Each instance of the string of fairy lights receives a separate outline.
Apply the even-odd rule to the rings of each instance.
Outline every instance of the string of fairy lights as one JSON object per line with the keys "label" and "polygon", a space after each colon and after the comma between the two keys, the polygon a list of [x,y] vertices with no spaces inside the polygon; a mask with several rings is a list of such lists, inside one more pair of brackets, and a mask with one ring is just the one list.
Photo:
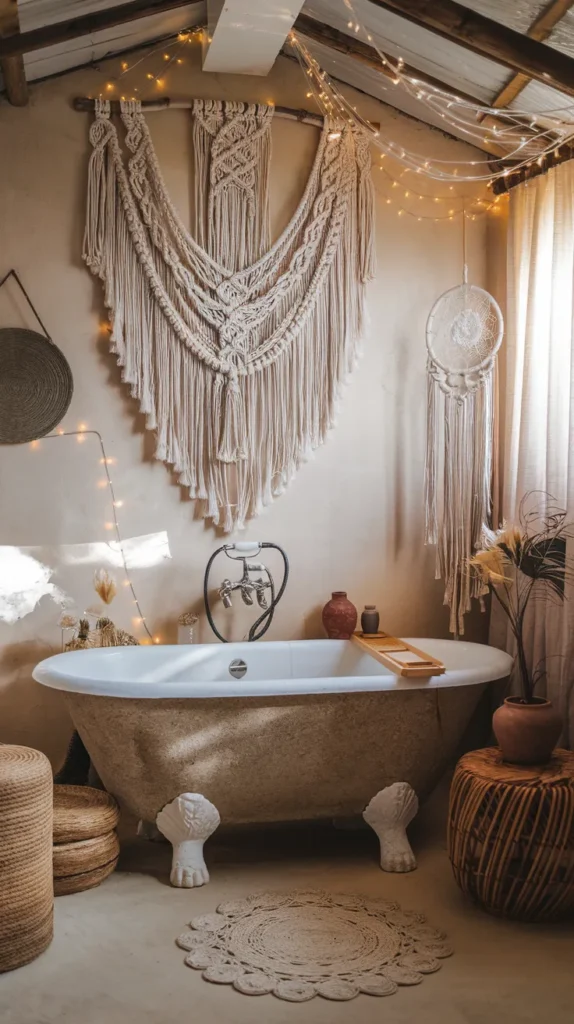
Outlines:
{"label": "string of fairy lights", "polygon": [[490,107],[452,93],[419,78],[407,68],[402,57],[391,58],[381,50],[372,34],[366,30],[356,13],[352,0],[342,0],[351,17],[346,26],[366,41],[381,61],[381,68],[395,87],[404,91],[446,122],[448,126],[481,148],[485,146],[492,148],[497,162],[512,160],[512,167],[502,167],[494,174],[489,163],[494,158],[490,155],[480,160],[451,160],[440,158],[429,159],[383,135],[349,102],[333,80],[321,66],[298,33],[290,32],[289,40],[308,80],[310,92],[325,115],[344,119],[368,132],[374,145],[385,156],[394,158],[407,169],[441,182],[484,182],[491,185],[496,177],[504,176],[535,163],[543,167],[546,158],[574,136],[574,107],[570,103],[534,114],[526,110]]}
{"label": "string of fairy lights", "polygon": [[160,92],[166,85],[166,74],[173,65],[181,65],[185,63],[185,51],[189,44],[202,41],[206,31],[200,26],[195,26],[183,31],[178,32],[176,36],[162,41],[160,45],[154,47],[138,57],[131,63],[127,60],[122,60],[119,73],[115,79],[110,79],[105,85],[104,90],[99,92],[99,98],[114,98],[117,92],[121,100],[138,100],[139,87],[133,86],[130,95],[124,94],[122,89],[123,81],[128,74],[132,74],[142,64],[147,63],[160,53],[163,62],[159,70],[155,73],[148,71],[145,77],[148,82],[155,85]]}
{"label": "string of fairy lights", "polygon": [[54,433],[46,435],[41,439],[30,442],[31,450],[37,450],[44,441],[66,437],[75,437],[78,444],[82,444],[91,436],[97,439],[100,454],[99,461],[104,475],[97,481],[97,486],[108,491],[111,508],[111,518],[105,521],[103,525],[105,530],[113,533],[121,560],[124,577],[123,584],[125,588],[129,589],[137,614],[132,619],[132,625],[136,631],[141,630],[145,631],[146,637],[141,639],[140,643],[150,643],[161,644],[161,638],[150,631],[139,601],[130,573],[120,530],[117,510],[124,506],[124,500],[117,498],[109,468],[117,464],[117,459],[107,455],[104,443],[101,435],[97,430],[91,429],[84,423],[79,423],[77,430],[67,430],[60,428]]}
{"label": "string of fairy lights", "polygon": [[[475,220],[482,215],[499,208],[500,196],[488,201],[484,196],[453,194],[448,195],[424,193],[401,179],[411,169],[403,166],[398,174],[393,174],[390,160],[383,166],[387,154],[379,153],[379,169],[383,172],[381,180],[390,186],[385,195],[385,204],[393,207],[399,217],[407,216],[418,221],[452,221],[463,215],[466,219]],[[127,90],[128,76],[143,65],[161,61],[159,68],[145,72],[145,79],[161,93],[165,91],[167,84],[166,74],[173,65],[179,66],[186,62],[186,51],[190,44],[202,42],[206,31],[198,25],[177,33],[175,37],[164,41],[133,61],[123,60],[116,78],[110,78],[99,93],[100,98],[138,99],[139,87],[134,85]],[[361,119],[354,108],[347,104],[332,102],[320,95],[322,88],[317,91],[310,82],[306,98],[314,98],[322,112],[333,116],[336,111],[351,120]],[[399,201],[398,197],[416,201],[416,207],[411,209],[408,203]],[[366,120],[363,126],[374,135],[374,130]],[[316,63],[309,53],[312,69]],[[446,188],[454,194],[455,185]],[[317,63],[316,72],[324,74]],[[432,213],[428,213],[428,204],[432,204]],[[459,184],[464,179],[457,179],[455,174],[454,178]]]}

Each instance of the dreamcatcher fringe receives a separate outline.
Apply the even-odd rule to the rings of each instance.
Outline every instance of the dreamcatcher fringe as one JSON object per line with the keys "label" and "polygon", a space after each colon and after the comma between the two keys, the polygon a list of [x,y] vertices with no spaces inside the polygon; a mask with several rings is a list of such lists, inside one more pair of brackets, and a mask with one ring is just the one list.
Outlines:
{"label": "dreamcatcher fringe", "polygon": [[450,607],[449,631],[457,635],[464,635],[464,615],[471,609],[471,598],[482,598],[483,587],[479,578],[471,574],[469,560],[481,544],[484,527],[488,524],[491,508],[491,487],[493,452],[493,426],[494,412],[492,371],[486,374],[482,386],[462,398],[444,393],[432,372],[434,367],[428,366],[427,451],[425,478],[426,543],[437,545],[435,578],[445,580],[444,604]]}
{"label": "dreamcatcher fringe", "polygon": [[229,101],[195,100],[193,106],[193,125],[192,136],[194,159],[195,199],[195,236],[200,245],[223,267],[235,271],[253,265],[270,247],[269,181],[271,150],[271,130],[273,107],[261,104],[249,104]]}
{"label": "dreamcatcher fringe", "polygon": [[[319,174],[336,165],[318,158],[298,214],[262,263],[261,275],[269,264],[274,274],[253,287],[251,347],[242,363],[233,344],[227,357],[222,339],[235,309],[221,304],[221,295],[229,286],[247,288],[256,275],[250,271],[240,280],[225,274],[184,231],[166,194],[147,129],[137,105],[126,104],[127,144],[135,154],[126,173],[115,128],[109,120],[109,104],[99,103],[90,138],[94,147],[90,161],[84,255],[87,264],[105,283],[105,302],[112,324],[111,345],[133,396],[139,401],[148,428],[156,432],[156,457],[172,465],[193,499],[200,501],[200,513],[228,532],[259,512],[284,490],[301,464],[324,439],[334,423],[341,388],[353,367],[363,320],[364,283],[374,270],[372,188],[368,150],[361,152],[348,131],[337,150],[338,169],[327,194]],[[256,316],[262,296],[268,303]],[[330,217],[324,213],[329,195]]]}

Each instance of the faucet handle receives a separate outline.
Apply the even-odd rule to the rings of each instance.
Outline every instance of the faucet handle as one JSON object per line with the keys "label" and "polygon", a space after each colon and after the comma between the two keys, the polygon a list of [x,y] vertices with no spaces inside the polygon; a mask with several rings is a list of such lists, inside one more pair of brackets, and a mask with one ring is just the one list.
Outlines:
{"label": "faucet handle", "polygon": [[231,581],[225,578],[219,590],[219,596],[225,608],[228,609],[232,607],[232,598],[231,600],[232,586]]}

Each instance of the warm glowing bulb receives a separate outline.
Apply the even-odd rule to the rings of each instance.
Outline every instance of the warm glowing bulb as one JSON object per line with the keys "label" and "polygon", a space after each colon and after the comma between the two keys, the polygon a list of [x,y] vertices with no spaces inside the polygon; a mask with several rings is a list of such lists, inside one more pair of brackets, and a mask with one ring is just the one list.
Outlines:
{"label": "warm glowing bulb", "polygon": [[130,585],[130,581],[127,579],[123,581],[123,586],[125,587],[129,587]]}
{"label": "warm glowing bulb", "polygon": [[39,441],[37,440],[33,440],[30,444],[30,448],[34,450],[38,448],[39,446]]}
{"label": "warm glowing bulb", "polygon": [[124,71],[128,69],[128,63],[124,61],[121,65],[122,70]]}
{"label": "warm glowing bulb", "polygon": [[154,637],[153,640],[154,644],[160,644],[161,640],[160,637]]}
{"label": "warm glowing bulb", "polygon": [[146,79],[152,80],[154,78],[153,74],[152,74],[148,72],[146,76],[148,78]]}
{"label": "warm glowing bulb", "polygon": [[182,58],[178,58],[176,61],[176,62],[178,65],[182,65],[183,64],[183,60]]}
{"label": "warm glowing bulb", "polygon": [[114,84],[112,83],[108,83],[106,84],[106,88],[108,91],[112,91],[114,88]]}
{"label": "warm glowing bulb", "polygon": [[60,435],[62,435],[66,432],[61,428],[59,428],[57,432]]}
{"label": "warm glowing bulb", "polygon": [[97,482],[97,487],[101,489],[102,489],[108,486],[108,480],[106,479],[102,479]]}
{"label": "warm glowing bulb", "polygon": [[169,54],[164,54],[163,57],[164,61],[170,60],[169,59]]}
{"label": "warm glowing bulb", "polygon": [[123,504],[123,500],[118,500],[113,502],[114,507],[122,507],[124,503]]}
{"label": "warm glowing bulb", "polygon": [[158,88],[163,88],[165,84],[165,80],[160,78],[157,78],[156,81]]}
{"label": "warm glowing bulb", "polygon": [[78,424],[78,430],[81,432],[86,431],[87,427],[87,425],[83,422]]}

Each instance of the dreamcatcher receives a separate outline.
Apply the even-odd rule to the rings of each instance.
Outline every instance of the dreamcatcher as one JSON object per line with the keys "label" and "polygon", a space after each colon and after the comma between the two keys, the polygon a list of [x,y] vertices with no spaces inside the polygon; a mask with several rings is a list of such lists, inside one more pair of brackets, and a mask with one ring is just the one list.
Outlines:
{"label": "dreamcatcher", "polygon": [[471,577],[468,563],[480,543],[491,512],[491,492],[494,410],[493,375],[495,359],[503,337],[503,317],[497,302],[488,292],[467,281],[465,219],[463,213],[463,283],[445,292],[435,303],[430,313],[426,326],[428,407],[427,418],[427,448],[425,473],[426,543],[437,545],[436,576],[445,580],[445,602],[451,610],[449,630],[458,636],[464,634],[464,614],[469,611],[471,597],[481,597],[481,580]]}

